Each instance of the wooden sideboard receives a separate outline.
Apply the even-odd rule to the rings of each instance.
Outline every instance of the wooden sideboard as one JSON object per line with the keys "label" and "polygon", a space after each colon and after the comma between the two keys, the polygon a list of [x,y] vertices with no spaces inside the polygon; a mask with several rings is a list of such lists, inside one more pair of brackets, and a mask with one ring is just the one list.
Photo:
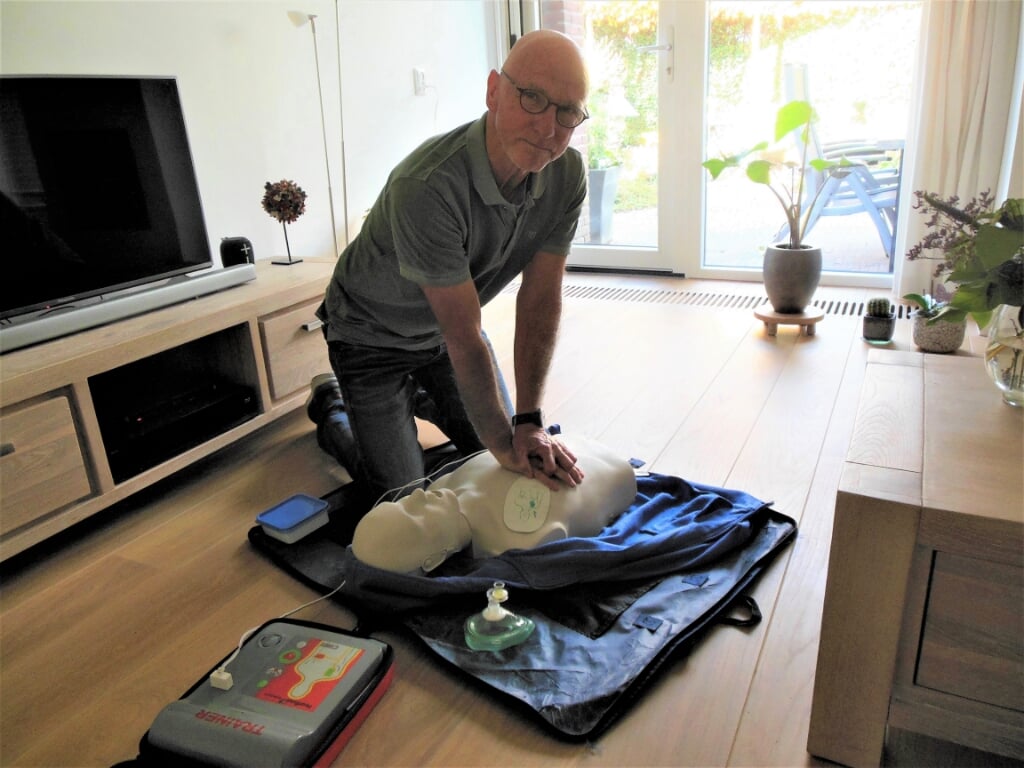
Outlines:
{"label": "wooden sideboard", "polygon": [[807,751],[847,766],[880,765],[888,726],[1018,759],[1024,759],[1024,412],[1004,404],[978,357],[871,350],[853,434],[837,496]]}
{"label": "wooden sideboard", "polygon": [[[314,314],[333,270],[334,261],[307,260],[289,266],[257,262],[257,278],[249,283],[0,356],[0,556],[4,560],[229,444],[305,403],[311,376],[329,369],[326,347]],[[184,413],[191,407],[180,399],[199,384],[232,392],[235,412],[194,418],[204,429],[182,435],[167,414],[171,402]],[[122,422],[128,418],[160,425],[168,437],[147,443],[158,447],[153,456],[137,456],[136,443],[118,436]]]}

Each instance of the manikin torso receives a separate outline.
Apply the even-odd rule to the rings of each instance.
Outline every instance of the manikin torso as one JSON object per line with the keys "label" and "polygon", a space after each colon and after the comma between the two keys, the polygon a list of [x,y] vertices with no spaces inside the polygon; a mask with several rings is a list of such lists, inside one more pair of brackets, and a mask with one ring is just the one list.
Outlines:
{"label": "manikin torso", "polygon": [[426,490],[418,490],[396,502],[382,503],[369,512],[357,526],[352,545],[355,556],[370,565],[394,572],[429,571],[441,564],[448,556],[471,545],[473,557],[493,556],[514,548],[529,549],[550,541],[597,535],[606,525],[632,504],[636,495],[636,478],[630,463],[598,443],[577,436],[569,444],[586,476],[576,488],[563,487],[553,492],[540,482],[501,467],[490,453],[482,453],[432,483]]}

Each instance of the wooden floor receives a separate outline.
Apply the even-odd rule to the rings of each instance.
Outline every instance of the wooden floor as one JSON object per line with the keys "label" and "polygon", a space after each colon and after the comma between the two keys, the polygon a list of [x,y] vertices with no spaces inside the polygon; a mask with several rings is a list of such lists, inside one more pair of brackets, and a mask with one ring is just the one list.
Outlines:
{"label": "wooden floor", "polygon": [[[566,435],[586,434],[660,472],[754,493],[800,523],[799,537],[755,587],[765,620],[755,629],[717,628],[694,652],[672,664],[632,710],[595,744],[566,744],[477,690],[463,687],[406,636],[385,634],[397,651],[396,682],[338,760],[339,765],[452,766],[586,765],[599,766],[797,766],[818,764],[805,750],[834,497],[851,429],[868,347],[860,338],[859,312],[828,314],[810,338],[787,326],[770,338],[742,301],[758,297],[761,286],[569,274],[561,337],[544,406]],[[348,477],[317,449],[311,424],[298,412],[105,513],[95,520],[5,566],[0,611],[0,763],[4,766],[104,766],[131,758],[155,715],[236,644],[244,631],[316,597],[312,591],[266,562],[245,540],[256,513],[296,492],[324,495]],[[485,310],[489,334],[510,374],[513,295],[505,293]],[[349,628],[355,618],[340,606],[323,602],[298,615]],[[861,301],[865,290],[821,289],[817,299]],[[909,321],[899,321],[895,348],[912,349]]]}

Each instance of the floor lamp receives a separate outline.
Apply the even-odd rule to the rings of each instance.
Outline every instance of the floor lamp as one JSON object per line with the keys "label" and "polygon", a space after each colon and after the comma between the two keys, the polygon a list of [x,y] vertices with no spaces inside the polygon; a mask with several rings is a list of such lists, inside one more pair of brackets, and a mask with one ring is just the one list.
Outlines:
{"label": "floor lamp", "polygon": [[[337,233],[329,157],[329,150],[326,130],[326,126],[316,27],[316,14],[304,14],[297,12],[289,12],[289,16],[295,25],[302,26],[308,21],[310,25],[313,41],[314,59],[321,120],[321,124],[329,206],[330,211],[331,233],[335,256],[340,253]],[[344,224],[346,245],[348,240],[347,193],[343,191],[345,197],[344,208]],[[342,123],[342,169],[343,185],[345,172],[344,141],[343,137],[344,127]],[[341,91],[340,41],[339,35],[338,49],[339,100]],[[337,0],[336,0],[335,13],[337,21]]]}

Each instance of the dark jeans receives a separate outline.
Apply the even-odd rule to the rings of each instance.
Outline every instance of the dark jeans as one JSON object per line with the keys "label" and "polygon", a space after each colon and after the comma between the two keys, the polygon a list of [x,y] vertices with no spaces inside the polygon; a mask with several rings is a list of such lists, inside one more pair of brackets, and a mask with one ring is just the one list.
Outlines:
{"label": "dark jeans", "polygon": [[[463,457],[484,448],[469,419],[458,391],[453,369],[444,345],[421,352],[351,345],[340,341],[330,341],[328,345],[331,364],[340,386],[349,423],[355,439],[356,467],[348,466],[350,472],[368,483],[376,498],[392,490],[394,499],[422,486],[425,472],[423,454],[418,442],[414,416],[434,423],[453,443]],[[501,395],[508,413],[512,413],[512,403],[489,341],[484,337],[494,365]]]}

